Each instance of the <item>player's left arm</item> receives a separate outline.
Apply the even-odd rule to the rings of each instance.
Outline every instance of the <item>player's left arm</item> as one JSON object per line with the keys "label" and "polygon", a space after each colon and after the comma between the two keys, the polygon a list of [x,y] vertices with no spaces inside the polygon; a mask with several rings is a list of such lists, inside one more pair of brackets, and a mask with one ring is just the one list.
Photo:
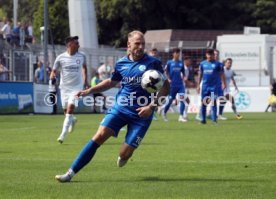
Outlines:
{"label": "player's left arm", "polygon": [[163,85],[162,87],[155,98],[154,99],[152,103],[151,103],[147,106],[138,108],[138,109],[135,110],[138,111],[138,115],[142,118],[148,118],[157,107],[163,104],[166,99],[166,98],[169,93],[170,88],[170,84],[168,80],[165,80]]}
{"label": "player's left arm", "polygon": [[185,83],[187,79],[186,77],[184,65],[184,63],[182,69],[181,67],[182,79]]}
{"label": "player's left arm", "polygon": [[85,88],[89,88],[90,86],[88,82],[87,75],[87,67],[86,63],[84,63],[82,69],[82,74],[84,82],[84,84]]}
{"label": "player's left arm", "polygon": [[238,91],[238,88],[236,82],[234,78],[234,76],[232,76],[231,79],[236,90]]}
{"label": "player's left arm", "polygon": [[220,75],[221,80],[222,84],[222,89],[223,91],[226,87],[226,80],[224,72],[221,72]]}

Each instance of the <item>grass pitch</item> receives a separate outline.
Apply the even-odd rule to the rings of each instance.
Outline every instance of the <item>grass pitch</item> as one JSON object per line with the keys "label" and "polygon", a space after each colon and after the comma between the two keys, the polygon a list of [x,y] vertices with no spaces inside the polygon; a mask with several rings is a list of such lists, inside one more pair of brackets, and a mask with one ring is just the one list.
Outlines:
{"label": "grass pitch", "polygon": [[194,119],[194,115],[190,115],[190,121],[186,124],[177,122],[177,115],[169,115],[170,122],[154,121],[141,145],[132,158],[124,168],[116,168],[116,162],[120,146],[124,139],[125,131],[121,131],[117,139],[112,138],[100,148],[91,162],[73,178],[71,183],[62,184],[55,181],[54,176],[65,172],[83,147],[95,132],[104,115],[77,115],[78,121],[74,133],[70,134],[62,145],[58,144],[56,140],[62,128],[63,116],[30,115],[0,116],[0,198],[6,199],[13,198],[27,199],[50,198],[115,198],[122,199],[147,198],[151,199],[158,198],[204,198],[208,199],[213,198],[221,199],[226,198],[254,198],[267,199],[276,198],[276,113],[251,113],[243,114],[244,120],[236,120],[231,113],[225,115],[230,119],[226,121],[219,121],[218,125],[214,125],[210,122],[206,125],[201,125]]}

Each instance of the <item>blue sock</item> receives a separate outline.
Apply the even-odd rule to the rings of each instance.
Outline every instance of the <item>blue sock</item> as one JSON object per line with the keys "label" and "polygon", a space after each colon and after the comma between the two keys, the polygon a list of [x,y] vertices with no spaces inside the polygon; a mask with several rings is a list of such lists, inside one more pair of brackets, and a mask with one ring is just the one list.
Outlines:
{"label": "blue sock", "polygon": [[164,109],[164,110],[165,115],[168,111],[173,101],[172,97],[171,99],[170,97],[169,100]]}
{"label": "blue sock", "polygon": [[75,160],[72,165],[71,168],[74,172],[75,173],[76,173],[83,168],[86,164],[90,162],[99,146],[97,143],[92,140],[90,140],[82,150],[79,155]]}
{"label": "blue sock", "polygon": [[182,101],[180,101],[180,115],[183,116],[185,108],[185,103]]}
{"label": "blue sock", "polygon": [[202,105],[201,108],[201,118],[202,116],[201,121],[207,122],[206,121],[206,105]]}
{"label": "blue sock", "polygon": [[214,105],[212,107],[212,121],[216,122],[217,120],[217,106],[215,102]]}

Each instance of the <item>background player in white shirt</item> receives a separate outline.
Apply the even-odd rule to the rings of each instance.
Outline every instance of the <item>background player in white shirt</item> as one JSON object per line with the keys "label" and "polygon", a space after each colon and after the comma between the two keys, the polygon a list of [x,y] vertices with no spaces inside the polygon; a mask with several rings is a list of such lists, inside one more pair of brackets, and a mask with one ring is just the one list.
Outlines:
{"label": "background player in white shirt", "polygon": [[[224,91],[224,95],[228,101],[230,101],[232,104],[232,109],[234,113],[235,114],[237,119],[242,119],[242,117],[237,111],[235,104],[234,97],[229,93],[231,93],[230,88],[231,79],[232,81],[236,91],[238,91],[238,87],[237,86],[234,78],[235,74],[235,72],[231,69],[232,65],[232,61],[233,62],[231,58],[227,58],[225,61],[224,72],[226,80],[226,86]],[[223,112],[223,108],[222,107],[221,113],[220,111],[219,116],[222,116]],[[225,101],[224,107],[225,106],[226,102]]]}
{"label": "background player in white shirt", "polygon": [[87,79],[87,73],[86,58],[84,54],[78,52],[79,47],[78,36],[72,37],[67,37],[65,41],[66,45],[66,51],[58,56],[55,61],[50,77],[50,82],[55,79],[57,70],[60,70],[60,90],[61,96],[62,106],[64,110],[65,117],[61,134],[58,138],[58,142],[62,143],[67,133],[73,131],[73,127],[77,120],[73,115],[74,110],[78,105],[78,100],[75,96],[78,92],[82,90],[84,86],[87,87],[89,86]]}

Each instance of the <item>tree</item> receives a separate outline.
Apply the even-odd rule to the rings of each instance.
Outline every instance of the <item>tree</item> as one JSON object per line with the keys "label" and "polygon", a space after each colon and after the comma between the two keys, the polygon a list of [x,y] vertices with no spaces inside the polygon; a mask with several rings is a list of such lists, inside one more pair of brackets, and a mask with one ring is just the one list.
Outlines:
{"label": "tree", "polygon": [[[33,13],[37,10],[38,6],[38,1],[36,0],[19,0],[18,3],[18,21],[23,22],[27,22],[32,21],[33,17]],[[3,16],[9,18],[7,19],[12,19],[13,17],[13,1],[11,0],[0,0],[1,9],[6,16]]]}
{"label": "tree", "polygon": [[256,22],[257,26],[261,27],[262,33],[276,33],[276,12],[275,14],[276,6],[276,1],[274,0],[257,0],[255,13],[254,11],[253,15],[256,17]]}
{"label": "tree", "polygon": [[256,0],[245,0],[241,1],[231,0],[222,0],[218,1],[214,0],[209,1],[203,0],[156,0],[152,1],[148,0],[95,0],[98,25],[98,30],[100,43],[108,44],[118,46],[124,46],[126,41],[126,33],[134,29],[139,29],[142,31],[153,29],[229,29],[233,30],[242,29],[244,25],[255,25],[255,18],[251,16],[255,7]]}
{"label": "tree", "polygon": [[[68,1],[66,0],[61,0],[57,1],[53,0],[49,0],[48,3],[49,17],[49,27],[51,30],[53,38],[54,43],[57,44],[64,44],[64,39],[68,34],[69,36],[69,28],[68,7]],[[40,0],[38,9],[34,14],[34,33],[37,38],[40,38],[40,27],[44,26],[44,0]],[[49,33],[49,37],[51,36]]]}

